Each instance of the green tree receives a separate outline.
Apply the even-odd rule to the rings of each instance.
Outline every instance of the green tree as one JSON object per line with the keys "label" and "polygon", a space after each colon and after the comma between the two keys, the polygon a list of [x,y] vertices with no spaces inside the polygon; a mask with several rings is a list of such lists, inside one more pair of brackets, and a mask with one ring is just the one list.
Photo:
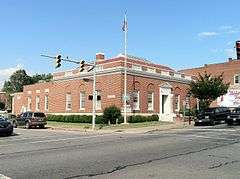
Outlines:
{"label": "green tree", "polygon": [[51,73],[47,74],[36,74],[32,76],[32,79],[33,83],[36,83],[40,81],[44,81],[48,82],[52,80],[53,77]]}
{"label": "green tree", "polygon": [[9,81],[5,81],[3,88],[3,92],[4,91],[8,93],[20,92],[23,91],[23,86],[26,85],[32,84],[33,82],[32,78],[28,75],[27,74],[25,70],[23,69],[19,69],[21,70],[18,70],[11,75]]}
{"label": "green tree", "polygon": [[203,75],[199,74],[198,78],[194,81],[191,82],[190,87],[190,92],[192,96],[199,99],[200,101],[200,108],[206,108],[215,100],[222,95],[226,94],[228,90],[230,83],[224,83],[223,78],[223,72],[222,74],[217,76],[212,76],[211,74],[207,74],[206,71]]}

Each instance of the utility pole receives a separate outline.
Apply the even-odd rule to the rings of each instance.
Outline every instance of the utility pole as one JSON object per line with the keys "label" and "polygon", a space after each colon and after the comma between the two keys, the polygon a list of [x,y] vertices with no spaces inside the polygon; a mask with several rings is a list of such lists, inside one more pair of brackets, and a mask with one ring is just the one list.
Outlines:
{"label": "utility pole", "polygon": [[93,93],[92,91],[93,95],[93,98],[92,109],[93,107],[92,112],[92,128],[94,131],[95,127],[96,111],[96,102],[97,100],[96,95],[97,97],[96,92],[96,61],[95,59],[93,66]]}

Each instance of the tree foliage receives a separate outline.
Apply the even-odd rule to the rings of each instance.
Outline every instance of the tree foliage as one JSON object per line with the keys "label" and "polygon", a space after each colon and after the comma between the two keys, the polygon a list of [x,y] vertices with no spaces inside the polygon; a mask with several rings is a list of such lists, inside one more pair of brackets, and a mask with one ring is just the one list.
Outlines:
{"label": "tree foliage", "polygon": [[200,107],[203,108],[209,107],[210,104],[215,100],[222,95],[226,94],[228,90],[230,83],[224,83],[223,78],[223,72],[221,75],[217,76],[212,76],[211,74],[207,74],[206,71],[202,76],[200,73],[196,81],[192,81],[190,85],[190,93],[191,93],[193,97],[198,98],[200,101]]}
{"label": "tree foliage", "polygon": [[19,69],[21,70],[18,70],[11,75],[9,80],[7,81],[5,81],[2,91],[4,91],[8,93],[22,92],[23,90],[23,86],[26,85],[34,84],[42,80],[43,81],[47,81],[47,82],[51,80],[52,79],[52,75],[50,74],[37,74],[32,76],[32,77],[28,75],[24,69]]}
{"label": "tree foliage", "polygon": [[10,76],[9,80],[5,81],[3,86],[2,91],[6,92],[7,96],[7,104],[5,104],[5,108],[7,107],[9,110],[11,107],[12,101],[11,95],[12,93],[21,92],[23,91],[23,86],[26,85],[34,84],[40,81],[45,81],[47,82],[51,80],[52,79],[52,75],[50,74],[38,74],[31,76],[28,75],[24,69],[21,69],[16,71]]}

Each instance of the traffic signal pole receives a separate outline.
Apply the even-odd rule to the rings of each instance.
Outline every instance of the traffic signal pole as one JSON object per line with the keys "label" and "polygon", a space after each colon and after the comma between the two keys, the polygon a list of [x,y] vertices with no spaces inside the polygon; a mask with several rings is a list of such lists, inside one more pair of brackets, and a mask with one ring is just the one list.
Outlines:
{"label": "traffic signal pole", "polygon": [[77,61],[68,59],[68,57],[64,58],[63,59],[61,55],[54,56],[42,55],[39,56],[50,58],[56,60],[56,68],[59,68],[61,65],[61,61],[71,62],[72,63],[79,64],[80,66],[79,72],[85,71],[84,70],[85,65],[92,67],[86,71],[88,72],[93,71],[93,89],[92,94],[93,92],[92,114],[92,127],[93,131],[95,129],[96,113],[96,103],[97,99],[96,88],[96,61],[95,59],[93,63],[86,63],[85,60]]}
{"label": "traffic signal pole", "polygon": [[92,109],[93,107],[92,112],[92,128],[94,131],[95,127],[96,111],[96,100],[97,102],[96,95],[97,97],[96,92],[96,61],[94,61],[93,76],[93,98]]}

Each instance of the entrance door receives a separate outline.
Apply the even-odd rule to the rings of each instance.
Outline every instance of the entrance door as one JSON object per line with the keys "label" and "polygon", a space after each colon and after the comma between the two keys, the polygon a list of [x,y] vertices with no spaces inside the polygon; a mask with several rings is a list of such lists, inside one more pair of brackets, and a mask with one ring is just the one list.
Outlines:
{"label": "entrance door", "polygon": [[173,121],[173,115],[174,115],[172,111],[172,97],[173,95],[171,93],[171,85],[170,87],[168,83],[166,84],[165,85],[160,87],[160,110],[159,119],[163,121]]}

